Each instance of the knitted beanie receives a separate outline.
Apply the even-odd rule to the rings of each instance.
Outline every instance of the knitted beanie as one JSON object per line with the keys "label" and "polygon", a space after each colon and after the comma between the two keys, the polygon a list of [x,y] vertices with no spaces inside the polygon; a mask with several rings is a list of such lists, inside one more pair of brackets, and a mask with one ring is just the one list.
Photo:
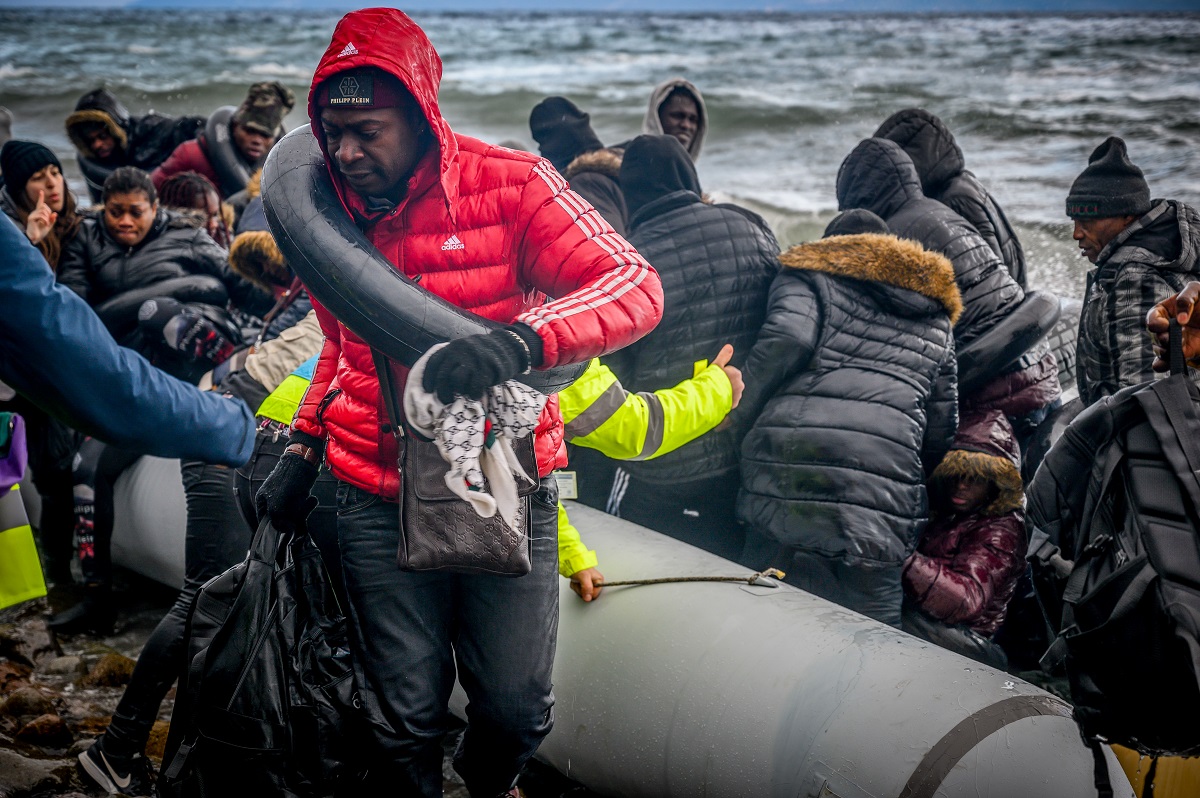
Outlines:
{"label": "knitted beanie", "polygon": [[246,97],[233,115],[231,120],[251,131],[268,136],[275,136],[279,129],[286,114],[291,111],[295,103],[294,93],[278,81],[266,81],[256,83],[250,86]]}
{"label": "knitted beanie", "polygon": [[602,144],[591,128],[589,114],[582,111],[568,99],[557,95],[545,99],[533,108],[529,122],[532,135],[539,146],[539,153],[551,162],[559,172],[563,172],[576,157],[587,152],[602,149]]}
{"label": "knitted beanie", "polygon": [[1074,219],[1099,218],[1123,216],[1142,216],[1150,210],[1150,191],[1142,170],[1129,160],[1125,143],[1120,137],[1110,137],[1091,153],[1088,165],[1074,182],[1066,200],[1066,215]]}
{"label": "knitted beanie", "polygon": [[824,231],[823,238],[829,238],[834,236],[851,235],[865,233],[889,234],[890,230],[886,222],[880,217],[871,211],[863,209],[852,209],[840,213],[832,219]]}
{"label": "knitted beanie", "polygon": [[39,143],[14,139],[5,143],[0,151],[0,172],[3,176],[8,193],[14,200],[19,202],[24,193],[28,181],[35,173],[49,165],[54,165],[61,171],[61,163],[52,151]]}

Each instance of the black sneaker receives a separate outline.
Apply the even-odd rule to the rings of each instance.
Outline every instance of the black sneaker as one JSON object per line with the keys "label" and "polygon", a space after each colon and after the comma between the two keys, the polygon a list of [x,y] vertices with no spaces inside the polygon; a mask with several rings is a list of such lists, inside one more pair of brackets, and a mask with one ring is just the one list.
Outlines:
{"label": "black sneaker", "polygon": [[95,783],[112,795],[120,794],[126,796],[151,798],[155,795],[154,786],[154,770],[148,759],[140,754],[129,759],[107,758],[102,748],[102,736],[97,742],[80,754],[78,758],[82,771]]}
{"label": "black sneaker", "polygon": [[100,636],[110,635],[113,631],[117,614],[111,598],[108,594],[95,596],[88,594],[75,606],[54,615],[47,619],[47,627],[57,634],[68,635],[84,633]]}

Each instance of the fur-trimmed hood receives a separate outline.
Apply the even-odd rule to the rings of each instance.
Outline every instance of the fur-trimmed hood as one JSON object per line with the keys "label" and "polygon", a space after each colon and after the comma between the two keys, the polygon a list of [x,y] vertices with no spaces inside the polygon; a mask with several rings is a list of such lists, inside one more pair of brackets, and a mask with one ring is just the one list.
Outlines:
{"label": "fur-trimmed hood", "polygon": [[238,234],[230,248],[229,255],[229,263],[235,272],[268,292],[274,292],[277,288],[289,286],[293,276],[269,230],[253,230]]}
{"label": "fur-trimmed hood", "polygon": [[1004,414],[997,410],[967,412],[962,416],[952,448],[931,475],[931,482],[947,482],[968,476],[987,480],[999,490],[995,500],[981,510],[982,514],[988,516],[998,516],[1023,508],[1024,500],[1020,453],[1013,429]]}
{"label": "fur-trimmed hood", "polygon": [[918,243],[888,235],[864,233],[854,235],[836,236],[794,246],[779,256],[780,263],[787,268],[815,271],[875,283],[880,283],[913,292],[939,303],[949,315],[952,324],[956,322],[962,311],[962,300],[956,284],[953,267],[949,260],[940,254],[926,250]]}
{"label": "fur-trimmed hood", "polygon": [[587,172],[599,173],[615,179],[619,179],[623,155],[623,150],[611,148],[605,148],[582,154],[572,160],[563,172],[563,177],[569,180],[577,175]]}
{"label": "fur-trimmed hood", "polygon": [[119,150],[124,151],[128,148],[129,140],[127,128],[130,123],[130,114],[124,105],[107,89],[100,88],[83,95],[78,101],[72,114],[68,116],[65,122],[66,131],[72,143],[83,157],[91,157],[90,152],[82,137],[80,127],[89,123],[103,124],[115,140]]}

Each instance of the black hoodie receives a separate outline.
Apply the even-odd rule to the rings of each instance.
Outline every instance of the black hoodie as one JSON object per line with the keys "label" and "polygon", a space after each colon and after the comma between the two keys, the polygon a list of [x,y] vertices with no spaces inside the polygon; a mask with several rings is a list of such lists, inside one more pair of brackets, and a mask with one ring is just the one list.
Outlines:
{"label": "black hoodie", "polygon": [[970,222],[995,253],[1001,257],[1014,280],[1023,288],[1027,286],[1024,253],[1018,238],[1000,206],[972,172],[965,169],[964,156],[952,133],[938,117],[922,109],[906,109],[892,114],[873,135],[894,141],[904,149],[912,160],[921,180],[923,193],[928,197],[943,203]]}

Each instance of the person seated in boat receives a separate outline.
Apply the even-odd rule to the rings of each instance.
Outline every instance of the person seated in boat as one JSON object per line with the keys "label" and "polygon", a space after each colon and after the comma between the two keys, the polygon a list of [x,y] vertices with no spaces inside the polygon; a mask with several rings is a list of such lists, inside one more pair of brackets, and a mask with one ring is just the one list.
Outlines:
{"label": "person seated in boat", "polygon": [[133,116],[119,99],[106,88],[98,88],[81,96],[65,122],[66,133],[78,152],[77,158],[93,202],[100,203],[104,181],[113,170],[121,166],[134,166],[149,172],[157,167],[180,145],[195,138],[205,125],[205,118],[198,116],[169,117],[152,111],[142,116]]}
{"label": "person seated in boat", "polygon": [[292,91],[276,80],[252,84],[240,106],[231,113],[228,107],[219,109],[210,116],[203,130],[193,139],[183,142],[151,174],[154,184],[158,188],[169,176],[186,171],[199,172],[217,186],[223,200],[245,188],[252,173],[261,167],[269,150],[284,132],[283,119],[294,107],[295,99]]}
{"label": "person seated in boat", "polygon": [[159,207],[157,192],[146,173],[134,167],[120,167],[105,181],[103,214],[85,219],[64,252],[59,277],[61,283],[89,302],[120,342],[140,351],[173,375],[193,381],[232,353],[242,342],[240,331],[224,309],[227,303],[259,316],[272,306],[271,297],[230,270],[226,254],[204,230],[197,228],[192,221]]}
{"label": "person seated in boat", "polygon": [[1151,200],[1150,188],[1141,169],[1130,160],[1124,140],[1110,136],[1091,153],[1086,167],[1075,180],[1066,199],[1066,215],[1074,221],[1073,239],[1079,243],[1080,255],[1095,265],[1088,275],[1077,344],[1077,375],[1081,401],[1087,406],[1126,387],[1156,378],[1155,351],[1143,328],[1157,301],[1183,291],[1188,282],[1200,278],[1200,216],[1195,208],[1175,200]]}
{"label": "person seated in boat", "polygon": [[533,108],[529,120],[530,130],[542,156],[548,159],[568,181],[572,189],[594,206],[620,236],[626,234],[627,210],[619,179],[622,151],[615,148],[605,148],[592,129],[589,116],[565,97],[553,96],[544,99]]}
{"label": "person seated in boat", "polygon": [[972,371],[959,373],[961,411],[999,409],[1009,417],[1023,450],[1041,422],[1056,404],[1061,394],[1056,359],[1046,347],[1035,347],[1023,353],[1010,351],[1002,341],[988,342],[987,335],[1001,323],[1019,319],[1027,328],[1041,325],[1041,310],[1025,320],[1036,309],[1000,259],[968,221],[944,204],[923,195],[921,180],[913,161],[898,143],[885,138],[869,138],[859,143],[840,165],[836,186],[839,209],[866,209],[882,217],[894,235],[920,243],[924,248],[944,255],[952,263],[963,303],[962,317],[953,330],[958,358],[974,343],[987,344],[1000,365],[978,361]]}
{"label": "person seated in boat", "polygon": [[732,419],[734,428],[750,427],[741,445],[741,487],[737,499],[738,518],[747,526],[746,545],[738,561],[754,569],[781,568],[790,584],[895,627],[901,625],[901,572],[929,516],[925,479],[950,447],[957,423],[956,368],[952,330],[963,309],[952,265],[944,256],[887,233],[887,226],[875,215],[861,210],[841,213],[829,225],[822,240],[793,247],[778,258],[783,267],[771,287],[767,318],[743,369],[746,391]]}
{"label": "person seated in boat", "polygon": [[[659,272],[665,296],[664,318],[649,335],[604,359],[627,389],[635,393],[675,385],[694,374],[697,363],[709,361],[726,343],[732,344],[736,366],[753,343],[765,316],[768,289],[778,270],[778,244],[767,223],[754,213],[732,205],[706,203],[693,163],[682,145],[672,136],[639,136],[626,149],[619,176],[630,214],[627,239]],[[630,461],[618,466],[590,452],[572,451],[580,477],[580,499],[591,505],[732,560],[743,547],[734,514],[735,495],[729,486],[737,483],[737,443],[731,430],[719,430],[654,459]]]}
{"label": "person seated in boat", "polygon": [[74,237],[81,219],[76,210],[76,199],[67,186],[59,160],[53,152],[39,143],[14,139],[6,142],[0,150],[0,173],[3,177],[3,186],[0,190],[0,208],[25,234],[31,243],[37,247],[53,271],[58,272],[64,245]]}
{"label": "person seated in boat", "polygon": [[911,158],[920,178],[924,195],[945,204],[969,222],[997,256],[1002,259],[1014,281],[1025,290],[1027,284],[1024,252],[1018,237],[998,202],[973,173],[966,169],[963,151],[942,119],[923,109],[909,108],[894,113],[883,122],[873,135],[891,140],[900,145]]}
{"label": "person seated in boat", "polygon": [[1024,500],[1020,454],[1006,416],[995,410],[980,413],[981,418],[964,418],[951,449],[935,469],[928,482],[932,516],[914,552],[905,563],[902,574],[905,597],[903,630],[956,652],[1004,670],[1006,655],[991,639],[1004,621],[1006,610],[1025,567],[1026,538],[1023,511]]}
{"label": "person seated in boat", "polygon": [[194,218],[219,246],[228,251],[232,241],[232,235],[226,214],[217,189],[208,179],[196,172],[189,171],[176,174],[164,181],[159,191],[159,202],[163,209]]}

